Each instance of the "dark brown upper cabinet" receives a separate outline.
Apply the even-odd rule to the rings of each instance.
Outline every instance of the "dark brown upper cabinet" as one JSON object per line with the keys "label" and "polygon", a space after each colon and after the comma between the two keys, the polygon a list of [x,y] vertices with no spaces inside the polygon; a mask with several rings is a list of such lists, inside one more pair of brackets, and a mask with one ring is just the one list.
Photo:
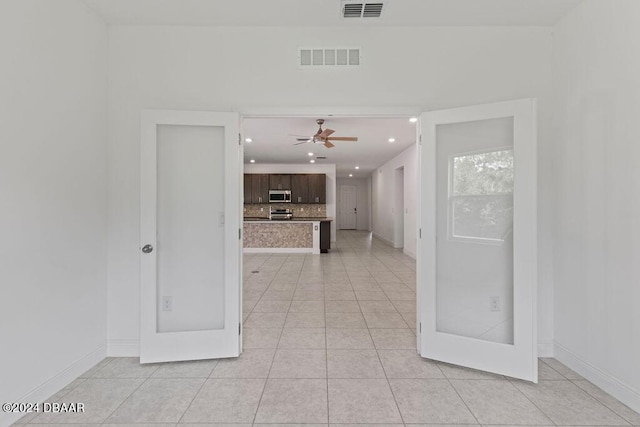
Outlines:
{"label": "dark brown upper cabinet", "polygon": [[309,203],[326,204],[326,174],[310,174],[309,177]]}
{"label": "dark brown upper cabinet", "polygon": [[309,175],[303,174],[292,174],[291,177],[291,187],[292,203],[309,203]]}
{"label": "dark brown upper cabinet", "polygon": [[270,174],[269,177],[269,190],[291,190],[291,174]]}
{"label": "dark brown upper cabinet", "polygon": [[291,203],[312,204],[326,204],[326,174],[244,174],[244,204],[269,204],[269,190],[291,190],[292,196]]}
{"label": "dark brown upper cabinet", "polygon": [[267,174],[251,174],[251,203],[256,204],[265,204],[269,203],[269,188],[270,190],[269,175]]}
{"label": "dark brown upper cabinet", "polygon": [[244,174],[244,204],[251,204],[253,203],[252,198],[252,175],[248,174]]}

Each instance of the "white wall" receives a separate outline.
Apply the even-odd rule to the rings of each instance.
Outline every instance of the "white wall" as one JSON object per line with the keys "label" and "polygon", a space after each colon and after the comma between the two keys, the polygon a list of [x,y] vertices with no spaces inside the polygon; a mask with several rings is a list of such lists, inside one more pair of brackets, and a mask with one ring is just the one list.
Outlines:
{"label": "white wall", "polygon": [[[356,207],[357,211],[356,226],[356,230],[370,230],[370,215],[371,207],[369,195],[370,195],[370,178],[337,178],[337,201],[338,205],[337,209],[340,213],[340,186],[345,185],[356,186]],[[336,219],[338,230],[340,227],[339,214]]]}
{"label": "white wall", "polygon": [[556,357],[640,412],[640,268],[640,97],[640,3],[634,0],[585,1],[554,27],[554,91],[556,95],[554,150],[556,175],[554,252],[556,260],[554,274]]}
{"label": "white wall", "polygon": [[[0,2],[0,134],[0,191],[2,203],[0,210],[0,334],[0,402],[43,401],[105,355],[107,273],[106,269],[107,201],[106,129],[107,95],[107,27],[78,0],[13,0]],[[0,425],[7,425],[16,418],[1,412]]]}
{"label": "white wall", "polygon": [[335,219],[331,223],[331,238],[332,242],[336,242],[336,164],[245,164],[244,167],[244,173],[270,174],[280,173],[287,174],[294,174],[298,173],[305,174],[309,173],[322,174],[326,174],[326,204],[327,216]]}
{"label": "white wall", "polygon": [[[416,257],[417,237],[418,179],[417,146],[413,145],[377,169],[372,174],[372,231],[375,236],[393,245],[394,239],[395,215],[404,214],[404,253],[414,258]],[[406,213],[396,212],[394,195],[396,191],[396,186],[395,182],[396,172],[398,168],[404,168],[404,204]]]}
{"label": "white wall", "polygon": [[[355,113],[368,107],[412,107],[417,112],[440,108],[527,97],[538,97],[540,109],[540,147],[541,167],[548,165],[551,80],[551,32],[549,28],[314,28],[306,26],[295,28],[264,27],[242,28],[114,26],[109,29],[109,161],[110,165],[109,200],[109,300],[108,334],[112,354],[136,354],[138,337],[139,217],[139,117],[143,108],[169,108],[199,110],[252,112],[256,109],[277,107],[289,116],[299,108],[328,110],[334,108]],[[349,70],[300,70],[297,66],[297,46],[339,46],[344,44],[361,46],[362,66]],[[551,308],[551,261],[549,216],[544,209],[550,207],[552,175],[544,169],[540,176],[540,301],[543,308]],[[540,338],[550,342],[552,312],[541,313]]]}

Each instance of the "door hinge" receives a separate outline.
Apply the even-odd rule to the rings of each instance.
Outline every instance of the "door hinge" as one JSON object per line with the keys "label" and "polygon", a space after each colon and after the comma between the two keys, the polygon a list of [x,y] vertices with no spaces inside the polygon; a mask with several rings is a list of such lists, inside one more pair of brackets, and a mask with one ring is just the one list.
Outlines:
{"label": "door hinge", "polygon": [[421,237],[421,227],[419,230],[419,237],[421,240],[422,235]]}
{"label": "door hinge", "polygon": [[420,134],[419,137],[419,145],[422,145],[422,134]]}
{"label": "door hinge", "polygon": [[243,239],[242,238],[242,230],[243,229],[239,228],[239,240]]}
{"label": "door hinge", "polygon": [[239,325],[238,332],[240,336],[241,334],[241,323],[239,323]]}
{"label": "door hinge", "polygon": [[421,323],[419,323],[419,330],[421,333]]}
{"label": "door hinge", "polygon": [[241,135],[239,132],[238,137],[238,142],[240,146],[241,144]]}

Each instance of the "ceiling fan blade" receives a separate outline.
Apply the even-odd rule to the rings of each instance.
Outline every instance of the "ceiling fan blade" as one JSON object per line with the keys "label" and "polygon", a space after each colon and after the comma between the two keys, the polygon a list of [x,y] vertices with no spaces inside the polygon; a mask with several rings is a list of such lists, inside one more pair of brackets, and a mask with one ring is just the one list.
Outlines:
{"label": "ceiling fan blade", "polygon": [[337,141],[354,141],[352,142],[358,141],[358,138],[356,137],[329,137],[328,140]]}
{"label": "ceiling fan blade", "polygon": [[297,141],[302,141],[311,142],[312,140],[312,138],[306,137],[302,138],[296,138]]}
{"label": "ceiling fan blade", "polygon": [[335,146],[335,145],[328,141],[327,140],[324,144],[325,147],[327,148],[331,148]]}
{"label": "ceiling fan blade", "polygon": [[325,139],[335,132],[334,130],[330,129],[324,129],[318,136],[323,139]]}
{"label": "ceiling fan blade", "polygon": [[304,144],[309,142],[309,140],[307,140],[293,144],[294,145],[299,145]]}

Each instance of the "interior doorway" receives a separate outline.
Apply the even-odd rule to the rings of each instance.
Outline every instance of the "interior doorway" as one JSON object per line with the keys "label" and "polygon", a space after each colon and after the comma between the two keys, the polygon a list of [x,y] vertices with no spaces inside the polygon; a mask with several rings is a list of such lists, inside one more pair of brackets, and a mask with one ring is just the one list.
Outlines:
{"label": "interior doorway", "polygon": [[357,190],[356,186],[346,185],[341,185],[339,193],[339,229],[344,230],[357,230]]}
{"label": "interior doorway", "polygon": [[404,194],[405,190],[404,183],[404,166],[394,170],[394,206],[392,211],[393,215],[394,229],[394,237],[393,244],[394,248],[403,248],[404,246],[405,223],[404,219],[405,213],[405,205]]}

